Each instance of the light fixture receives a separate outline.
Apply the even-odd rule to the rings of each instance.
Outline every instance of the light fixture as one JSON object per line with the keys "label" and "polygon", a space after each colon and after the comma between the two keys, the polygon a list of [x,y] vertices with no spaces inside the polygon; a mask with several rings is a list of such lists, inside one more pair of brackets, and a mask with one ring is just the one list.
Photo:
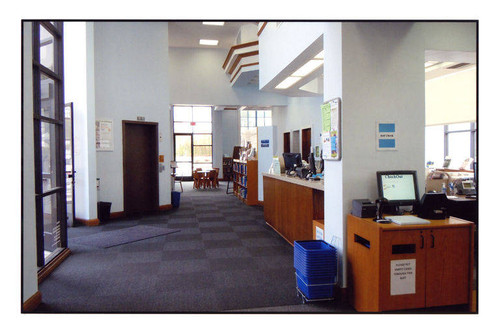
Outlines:
{"label": "light fixture", "polygon": [[205,25],[209,25],[222,26],[224,25],[224,22],[218,21],[203,21],[202,23]]}
{"label": "light fixture", "polygon": [[276,89],[286,89],[290,87],[295,84],[295,83],[301,79],[301,77],[295,77],[291,76],[283,80],[278,86],[277,84]]}
{"label": "light fixture", "polygon": [[314,59],[324,59],[324,50],[323,50],[315,56]]}
{"label": "light fixture", "polygon": [[205,45],[214,46],[218,45],[218,40],[201,39],[200,38],[199,44],[201,45]]}
{"label": "light fixture", "polygon": [[304,77],[310,74],[318,68],[324,63],[324,50],[315,56],[291,75],[276,86],[276,89],[286,89],[290,87]]}
{"label": "light fixture", "polygon": [[323,64],[324,61],[319,59],[313,59],[309,61],[290,76],[295,77],[303,77],[308,75],[316,69]]}

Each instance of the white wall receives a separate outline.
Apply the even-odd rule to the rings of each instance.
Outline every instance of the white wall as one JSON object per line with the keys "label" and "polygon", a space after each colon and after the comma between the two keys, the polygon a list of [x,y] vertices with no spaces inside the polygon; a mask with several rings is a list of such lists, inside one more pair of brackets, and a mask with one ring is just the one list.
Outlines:
{"label": "white wall", "polygon": [[260,90],[267,85],[317,39],[324,33],[326,23],[322,22],[284,22],[277,26],[272,23],[267,24],[265,28],[259,37],[259,84]]}
{"label": "white wall", "polygon": [[[324,187],[325,191],[324,195],[325,235],[325,240],[335,246],[338,251],[339,261],[339,274],[340,282],[345,286],[344,266],[346,249],[344,238],[344,234],[345,228],[343,223],[346,212],[344,211],[343,198],[344,181],[343,180],[343,159],[339,161],[324,161]],[[341,98],[341,105],[343,104],[342,75],[342,63],[343,59],[342,46],[342,23],[331,23],[326,26],[323,39],[325,55],[324,70],[324,102],[339,97]],[[341,130],[341,144],[343,144],[344,136],[345,131]],[[344,116],[341,116],[342,129]]]}
{"label": "white wall", "polygon": [[95,176],[95,169],[94,118],[95,111],[93,77],[93,23],[77,22],[64,22],[64,55],[65,77],[65,103],[73,102],[74,114],[74,146],[75,180],[75,217],[86,220],[97,218]]}
{"label": "white wall", "polygon": [[36,254],[36,231],[35,192],[34,149],[33,142],[34,138],[33,117],[33,83],[32,60],[32,26],[31,22],[24,22],[23,25],[23,122],[22,139],[23,143],[22,168],[23,168],[22,181],[23,188],[22,222],[22,301],[25,302],[38,291],[37,265]]}
{"label": "white wall", "polygon": [[169,50],[169,74],[171,78],[170,96],[172,104],[185,104],[192,105],[196,104],[207,105],[244,105],[263,106],[286,105],[286,96],[259,91],[256,86],[240,87],[231,87],[229,76],[226,75],[222,67],[227,54],[227,50],[217,49],[187,48],[175,48],[171,47]]}
{"label": "white wall", "polygon": [[[424,150],[425,104],[423,63],[425,62],[423,44],[420,32],[410,23],[344,23],[342,27],[342,52],[343,56],[342,69],[343,111],[342,143],[343,206],[344,216],[343,221],[332,221],[336,225],[344,224],[343,237],[344,249],[347,244],[345,224],[345,217],[351,207],[352,200],[358,198],[377,199],[376,171],[387,170],[417,170],[420,193],[424,188],[424,169],[425,159]],[[376,151],[376,125],[377,121],[395,121],[397,128],[397,141],[398,149],[394,151]],[[343,269],[344,286],[346,280],[347,270]]]}
{"label": "white wall", "polygon": [[212,137],[212,166],[215,168],[219,168],[219,178],[222,178],[222,174],[223,170],[222,165],[223,152],[224,132],[223,125],[222,112],[212,111],[212,132],[213,130]]}
{"label": "white wall", "polygon": [[472,122],[476,121],[476,104],[477,106],[476,78],[477,72],[475,66],[474,68],[432,79],[425,81],[425,98],[426,120],[426,125],[437,125],[466,122]]}
{"label": "white wall", "polygon": [[[281,156],[283,152],[283,132],[292,132],[298,129],[301,136],[300,130],[306,128],[311,128],[311,142],[313,146],[320,145],[321,121],[321,111],[320,107],[323,102],[323,97],[288,97],[288,107],[284,108],[277,108],[273,109],[273,125],[277,125],[277,154]],[[299,138],[299,152],[301,152],[301,143]],[[302,159],[308,159],[305,155]],[[291,141],[293,136],[291,133]]]}
{"label": "white wall", "polygon": [[222,145],[222,153],[232,157],[233,151],[234,146],[240,146],[240,112],[233,110],[225,110],[217,112],[221,113],[222,127],[222,138],[223,136]]}
{"label": "white wall", "polygon": [[159,155],[165,155],[166,170],[159,174],[159,205],[170,204],[171,181],[168,163],[171,159],[171,134],[169,84],[168,22],[94,22],[95,56],[95,119],[113,120],[114,152],[97,152],[97,170],[96,175],[101,181],[99,200],[112,202],[111,211],[123,211],[122,120],[137,120],[137,116],[144,116],[146,121],[158,123],[159,134],[162,138],[159,143]]}

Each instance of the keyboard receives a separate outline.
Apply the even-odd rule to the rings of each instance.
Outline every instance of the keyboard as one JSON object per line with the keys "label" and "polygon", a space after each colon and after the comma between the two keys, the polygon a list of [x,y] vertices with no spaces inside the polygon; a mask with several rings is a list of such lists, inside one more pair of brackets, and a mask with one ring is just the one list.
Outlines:
{"label": "keyboard", "polygon": [[430,224],[430,221],[415,216],[409,215],[406,215],[402,216],[386,216],[385,218],[390,221],[397,224],[402,225],[413,225],[426,224]]}

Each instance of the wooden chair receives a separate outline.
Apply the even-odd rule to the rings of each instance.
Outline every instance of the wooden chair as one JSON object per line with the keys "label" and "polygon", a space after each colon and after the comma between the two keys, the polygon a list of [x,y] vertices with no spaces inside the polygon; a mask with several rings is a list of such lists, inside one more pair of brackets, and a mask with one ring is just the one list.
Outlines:
{"label": "wooden chair", "polygon": [[217,177],[218,171],[216,170],[212,170],[208,173],[207,180],[207,185],[210,187],[215,188],[217,185]]}
{"label": "wooden chair", "polygon": [[197,172],[199,170],[195,170],[192,174],[193,178],[193,188],[198,189],[199,189],[202,184],[202,174]]}
{"label": "wooden chair", "polygon": [[218,188],[219,186],[219,168],[214,168],[215,172],[214,187]]}

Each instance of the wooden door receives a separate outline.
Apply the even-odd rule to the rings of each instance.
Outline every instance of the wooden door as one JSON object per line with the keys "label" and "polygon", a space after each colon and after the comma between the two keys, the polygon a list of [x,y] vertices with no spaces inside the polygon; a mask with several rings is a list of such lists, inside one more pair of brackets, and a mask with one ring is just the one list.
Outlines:
{"label": "wooden door", "polygon": [[310,154],[311,142],[311,128],[306,128],[308,129],[302,129],[301,149],[302,159],[308,161],[308,158]]}
{"label": "wooden door", "polygon": [[131,215],[154,212],[158,210],[159,204],[158,141],[158,123],[152,123],[127,121],[123,121],[122,125],[123,131],[123,169],[124,203],[124,210],[126,215]]}
{"label": "wooden door", "polygon": [[290,132],[287,132],[283,133],[283,152],[286,153],[290,153]]}
{"label": "wooden door", "polygon": [[380,311],[417,308],[423,308],[426,304],[426,292],[425,288],[427,267],[426,264],[426,239],[424,230],[404,230],[399,231],[386,231],[382,232],[380,247],[380,296],[379,301]]}
{"label": "wooden door", "polygon": [[426,299],[426,307],[437,306],[443,306],[455,304],[463,304],[468,303],[469,299],[471,256],[470,257],[471,228],[457,228],[435,229],[428,230],[426,235],[427,243]]}

